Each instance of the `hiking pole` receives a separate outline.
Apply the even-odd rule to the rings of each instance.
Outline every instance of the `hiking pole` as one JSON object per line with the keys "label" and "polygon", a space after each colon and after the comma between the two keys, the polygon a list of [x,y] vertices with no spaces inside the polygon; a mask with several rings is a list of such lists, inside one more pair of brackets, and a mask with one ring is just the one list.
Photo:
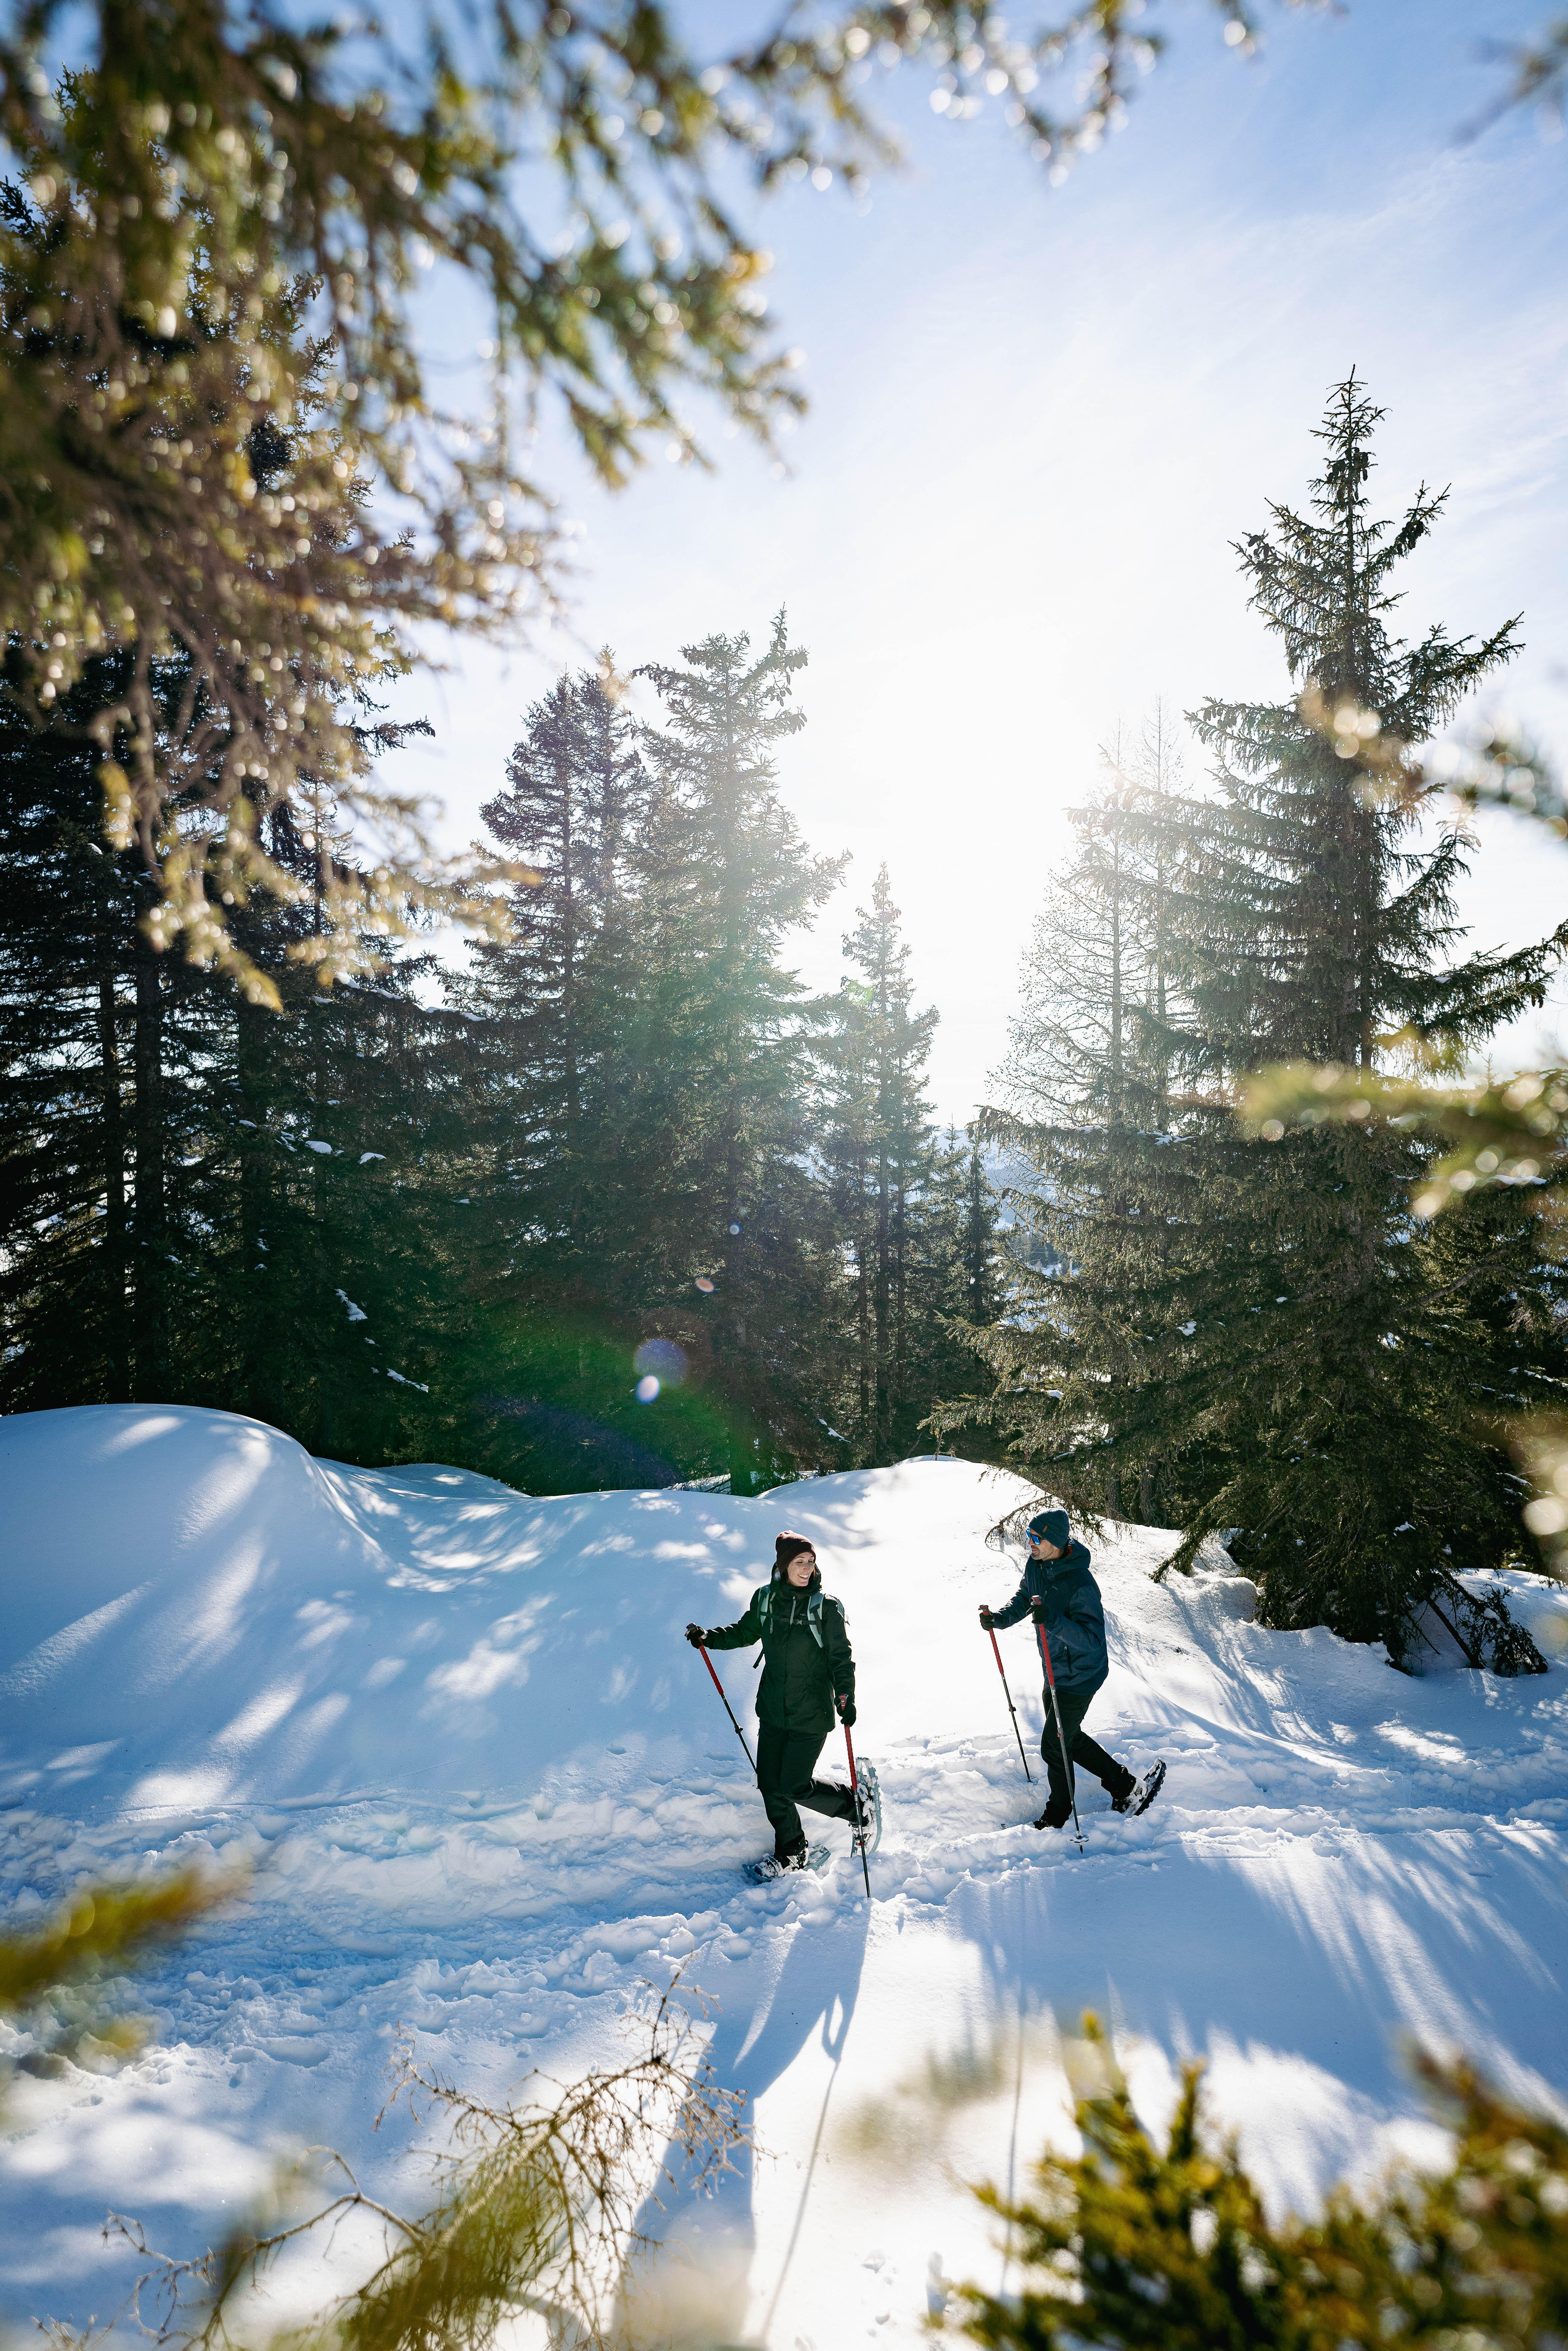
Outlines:
{"label": "hiking pole", "polygon": [[1015,1708],[1010,1694],[993,1626],[987,1626],[1011,1717],[1027,1781],[1032,1785],[1032,1775],[1030,1771]]}
{"label": "hiking pole", "polygon": [[713,1667],[706,1646],[700,1643],[693,1643],[698,1649],[744,1750],[754,1774],[758,1768],[738,1721],[730,1707],[722,1685]]}
{"label": "hiking pole", "polygon": [[1082,1855],[1084,1848],[1076,1806],[1073,1775],[1063,1733],[1048,1642],[1042,1621],[1037,1617],[1036,1624],[1057,1730],[1063,1768],[1068,1782],[1074,1830]]}
{"label": "hiking pole", "polygon": [[868,1863],[865,1849],[863,1831],[859,1827],[860,1803],[858,1778],[849,1725],[846,1720],[843,1724],[851,1778],[851,1790],[856,1818],[855,1842],[861,1853],[866,1892],[869,1900],[871,1894]]}

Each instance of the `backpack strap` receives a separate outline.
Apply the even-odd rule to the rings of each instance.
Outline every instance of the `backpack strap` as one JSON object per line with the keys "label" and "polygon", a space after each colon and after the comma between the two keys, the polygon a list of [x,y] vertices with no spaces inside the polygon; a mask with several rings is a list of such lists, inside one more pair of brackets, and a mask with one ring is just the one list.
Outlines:
{"label": "backpack strap", "polygon": [[[821,1621],[822,1603],[826,1595],[819,1589],[810,1593],[808,1602],[808,1626],[820,1649],[823,1646]],[[760,1589],[758,1602],[758,1619],[761,1635],[765,1642],[770,1629],[772,1604],[775,1586],[771,1583]],[[839,1606],[842,1615],[841,1604],[835,1601],[834,1604]]]}

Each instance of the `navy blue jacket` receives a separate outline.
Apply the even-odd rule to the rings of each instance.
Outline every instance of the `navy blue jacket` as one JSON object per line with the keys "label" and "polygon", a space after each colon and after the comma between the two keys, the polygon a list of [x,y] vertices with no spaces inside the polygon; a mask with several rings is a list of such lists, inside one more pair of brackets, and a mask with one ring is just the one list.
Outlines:
{"label": "navy blue jacket", "polygon": [[1103,1604],[1099,1588],[1091,1572],[1089,1551],[1074,1538],[1062,1556],[1055,1560],[1028,1558],[1018,1592],[1005,1608],[996,1612],[993,1622],[998,1628],[1013,1625],[1029,1613],[1031,1601],[1038,1597],[1045,1602],[1043,1626],[1050,1647],[1051,1667],[1059,1691],[1092,1697],[1108,1677],[1108,1660]]}

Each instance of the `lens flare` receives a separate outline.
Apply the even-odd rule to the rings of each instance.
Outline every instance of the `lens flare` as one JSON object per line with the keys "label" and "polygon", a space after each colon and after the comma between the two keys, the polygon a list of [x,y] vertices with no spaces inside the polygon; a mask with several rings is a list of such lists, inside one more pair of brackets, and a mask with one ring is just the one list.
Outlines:
{"label": "lens flare", "polygon": [[653,1376],[657,1387],[680,1385],[688,1373],[688,1361],[684,1350],[673,1341],[662,1338],[651,1338],[637,1348],[633,1360],[634,1369],[641,1375]]}
{"label": "lens flare", "polygon": [[661,1384],[658,1378],[651,1374],[638,1379],[635,1390],[637,1400],[644,1405],[651,1404],[661,1392]]}

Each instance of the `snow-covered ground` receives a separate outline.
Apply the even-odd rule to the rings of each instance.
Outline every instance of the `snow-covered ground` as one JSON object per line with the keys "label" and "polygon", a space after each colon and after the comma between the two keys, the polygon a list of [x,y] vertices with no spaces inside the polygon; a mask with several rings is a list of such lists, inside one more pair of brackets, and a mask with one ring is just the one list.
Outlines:
{"label": "snow-covered ground", "polygon": [[[910,2346],[949,2276],[997,2280],[1004,2256],[963,2180],[1015,2182],[1064,2114],[1058,2030],[1092,2006],[1110,2021],[1145,2114],[1162,2119],[1184,2057],[1207,2057],[1213,2104],[1277,2202],[1304,2204],[1337,2173],[1364,2174],[1427,2132],[1401,2061],[1405,2035],[1462,2043],[1517,2091],[1562,2103],[1568,2091],[1568,1593],[1525,1579],[1511,1596],[1553,1661],[1547,1676],[1511,1682],[1464,1670],[1404,1677],[1376,1650],[1255,1626],[1251,1587],[1224,1565],[1153,1584],[1171,1538],[1133,1529],[1095,1546],[1113,1665],[1089,1726],[1131,1765],[1168,1759],[1164,1796],[1134,1824],[1082,1782],[1088,1854],[1028,1826],[1042,1795],[1025,1784],[977,1602],[1008,1596],[1016,1573],[983,1539],[1024,1489],[950,1460],[824,1479],[753,1502],[679,1491],[529,1499],[473,1474],[428,1467],[371,1473],[315,1462],[278,1433],[234,1415],[106,1406],[0,1420],[0,1907],[25,1917],[85,1874],[235,1847],[256,1858],[254,1893],[141,1987],[161,2043],[123,2074],[18,2079],[0,2134],[0,2314],[86,2317],[115,2307],[131,2264],[98,2237],[106,2207],[140,2213],[166,2251],[188,2252],[225,2228],[291,2143],[330,2141],[410,2206],[423,2193],[405,2124],[371,2135],[398,2027],[457,2080],[492,2094],[613,2055],[627,1990],[679,1964],[719,2003],[712,2052],[720,2076],[747,2092],[757,2144],[715,2204],[674,2218],[702,2254],[670,2290],[674,2339],[829,2351],[865,2336]],[[848,1614],[861,1675],[860,1748],[881,1764],[887,1823],[868,1905],[841,1824],[826,1877],[751,1888],[739,1865],[769,1842],[738,1746],[681,1625],[737,1615],[785,1523],[810,1532]],[[1040,1698],[1025,1625],[1003,1639],[1016,1698],[1038,1738]],[[717,1661],[748,1732],[755,1680],[746,1652]]]}

